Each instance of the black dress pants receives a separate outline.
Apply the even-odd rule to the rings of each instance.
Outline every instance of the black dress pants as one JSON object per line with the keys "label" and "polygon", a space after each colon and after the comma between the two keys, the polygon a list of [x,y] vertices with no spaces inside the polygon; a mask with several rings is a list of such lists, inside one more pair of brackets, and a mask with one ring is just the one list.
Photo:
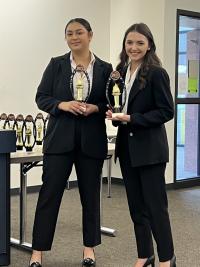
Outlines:
{"label": "black dress pants", "polygon": [[147,258],[154,254],[152,235],[152,233],[156,242],[159,259],[162,262],[170,260],[174,254],[174,250],[171,230],[168,209],[168,203],[165,186],[165,173],[166,163],[136,167],[131,166],[128,144],[128,136],[121,141],[119,151],[119,155],[120,165],[126,189],[130,214],[134,225],[138,254],[138,258]]}
{"label": "black dress pants", "polygon": [[45,154],[43,162],[43,174],[42,178],[43,182],[39,195],[34,222],[32,248],[35,250],[43,251],[50,250],[52,245],[59,209],[64,190],[66,187],[67,180],[70,176],[73,164],[75,165],[82,208],[83,238],[83,243],[85,246],[92,247],[101,243],[100,222],[100,177],[103,164],[103,159],[96,159],[88,157],[78,150],[73,151],[65,154]]}

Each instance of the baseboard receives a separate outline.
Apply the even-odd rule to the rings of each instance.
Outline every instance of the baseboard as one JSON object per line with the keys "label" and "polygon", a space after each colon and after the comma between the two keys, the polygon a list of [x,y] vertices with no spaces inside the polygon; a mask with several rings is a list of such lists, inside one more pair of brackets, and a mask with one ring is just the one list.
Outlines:
{"label": "baseboard", "polygon": [[176,181],[174,184],[174,188],[177,189],[188,188],[198,186],[200,186],[200,179],[198,178],[194,179],[196,178],[187,180],[182,181],[184,180]]}
{"label": "baseboard", "polygon": [[[195,186],[199,186],[200,185],[200,181],[181,181],[180,183],[176,182],[177,183],[172,183],[166,184],[166,189],[169,190],[179,189],[183,188],[187,188]],[[37,185],[33,186],[28,186],[27,189],[27,193],[35,193],[39,192],[41,186],[40,185]],[[124,183],[123,179],[114,177],[112,177],[112,184],[124,185]],[[19,195],[20,191],[20,189],[18,188],[14,188],[10,190],[11,194],[11,196],[18,195]],[[69,190],[73,188],[77,187],[77,180],[75,180],[69,182]],[[106,178],[108,177],[103,177],[103,183],[106,184],[108,179]]]}
{"label": "baseboard", "polygon": [[[37,185],[33,186],[28,186],[27,189],[27,194],[31,193],[35,193],[39,192],[41,185]],[[112,184],[124,184],[123,181],[123,179],[112,177]],[[13,188],[10,190],[11,196],[18,195],[20,194],[20,188]],[[78,180],[71,180],[73,181],[69,181],[69,190],[78,186],[77,181]],[[107,184],[107,177],[103,177],[103,183]],[[66,189],[68,189],[67,187],[66,185]]]}

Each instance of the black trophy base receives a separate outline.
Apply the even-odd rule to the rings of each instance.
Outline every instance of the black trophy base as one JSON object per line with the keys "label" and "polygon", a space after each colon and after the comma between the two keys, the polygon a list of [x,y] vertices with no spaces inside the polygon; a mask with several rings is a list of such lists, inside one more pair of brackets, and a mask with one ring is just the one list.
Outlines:
{"label": "black trophy base", "polygon": [[27,152],[31,152],[32,151],[32,147],[25,147]]}
{"label": "black trophy base", "polygon": [[37,146],[38,145],[42,145],[42,141],[36,141]]}
{"label": "black trophy base", "polygon": [[17,145],[16,148],[18,150],[23,150],[23,146],[19,145]]}

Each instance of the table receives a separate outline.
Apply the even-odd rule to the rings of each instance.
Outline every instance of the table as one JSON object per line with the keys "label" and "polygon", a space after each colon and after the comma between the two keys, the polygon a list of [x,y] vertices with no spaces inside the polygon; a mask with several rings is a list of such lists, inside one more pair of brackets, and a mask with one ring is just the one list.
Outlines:
{"label": "table", "polygon": [[[19,235],[19,239],[16,239],[12,237],[10,238],[11,245],[27,250],[31,250],[32,244],[26,242],[26,235],[27,213],[27,206],[26,208],[27,200],[27,172],[34,167],[39,165],[39,163],[43,160],[43,156],[41,148],[36,150],[31,152],[18,151],[20,152],[11,153],[11,157],[10,162],[12,164],[20,164],[20,219],[19,226],[20,224]],[[114,151],[115,145],[111,143],[108,143],[108,153],[107,157],[108,163],[108,179],[109,187],[111,184],[111,162]],[[116,236],[116,231],[117,230],[106,227],[101,226],[101,232],[108,235],[112,236]],[[101,178],[101,200],[102,198],[102,176]],[[102,209],[102,203],[101,205],[101,211]],[[109,193],[110,195],[110,190]],[[102,224],[102,219],[101,222]]]}

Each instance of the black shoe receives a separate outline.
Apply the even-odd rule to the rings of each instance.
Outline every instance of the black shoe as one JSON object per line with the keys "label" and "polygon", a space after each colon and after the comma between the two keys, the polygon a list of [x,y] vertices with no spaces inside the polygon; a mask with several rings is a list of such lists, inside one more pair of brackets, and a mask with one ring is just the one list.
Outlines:
{"label": "black shoe", "polygon": [[42,267],[42,265],[38,262],[34,262],[30,264],[29,267]]}
{"label": "black shoe", "polygon": [[148,258],[143,266],[144,267],[145,267],[152,265],[150,266],[155,267],[155,257],[153,254],[152,256]]}
{"label": "black shoe", "polygon": [[[96,264],[95,260],[91,258],[84,258],[84,251],[83,253],[83,257],[82,266],[95,266]],[[93,251],[94,253],[94,248]]]}
{"label": "black shoe", "polygon": [[176,267],[176,256],[174,255],[170,261],[170,267]]}
{"label": "black shoe", "polygon": [[90,258],[85,258],[84,260],[83,258],[82,265],[83,266],[95,266],[96,265],[95,260],[94,260]]}

